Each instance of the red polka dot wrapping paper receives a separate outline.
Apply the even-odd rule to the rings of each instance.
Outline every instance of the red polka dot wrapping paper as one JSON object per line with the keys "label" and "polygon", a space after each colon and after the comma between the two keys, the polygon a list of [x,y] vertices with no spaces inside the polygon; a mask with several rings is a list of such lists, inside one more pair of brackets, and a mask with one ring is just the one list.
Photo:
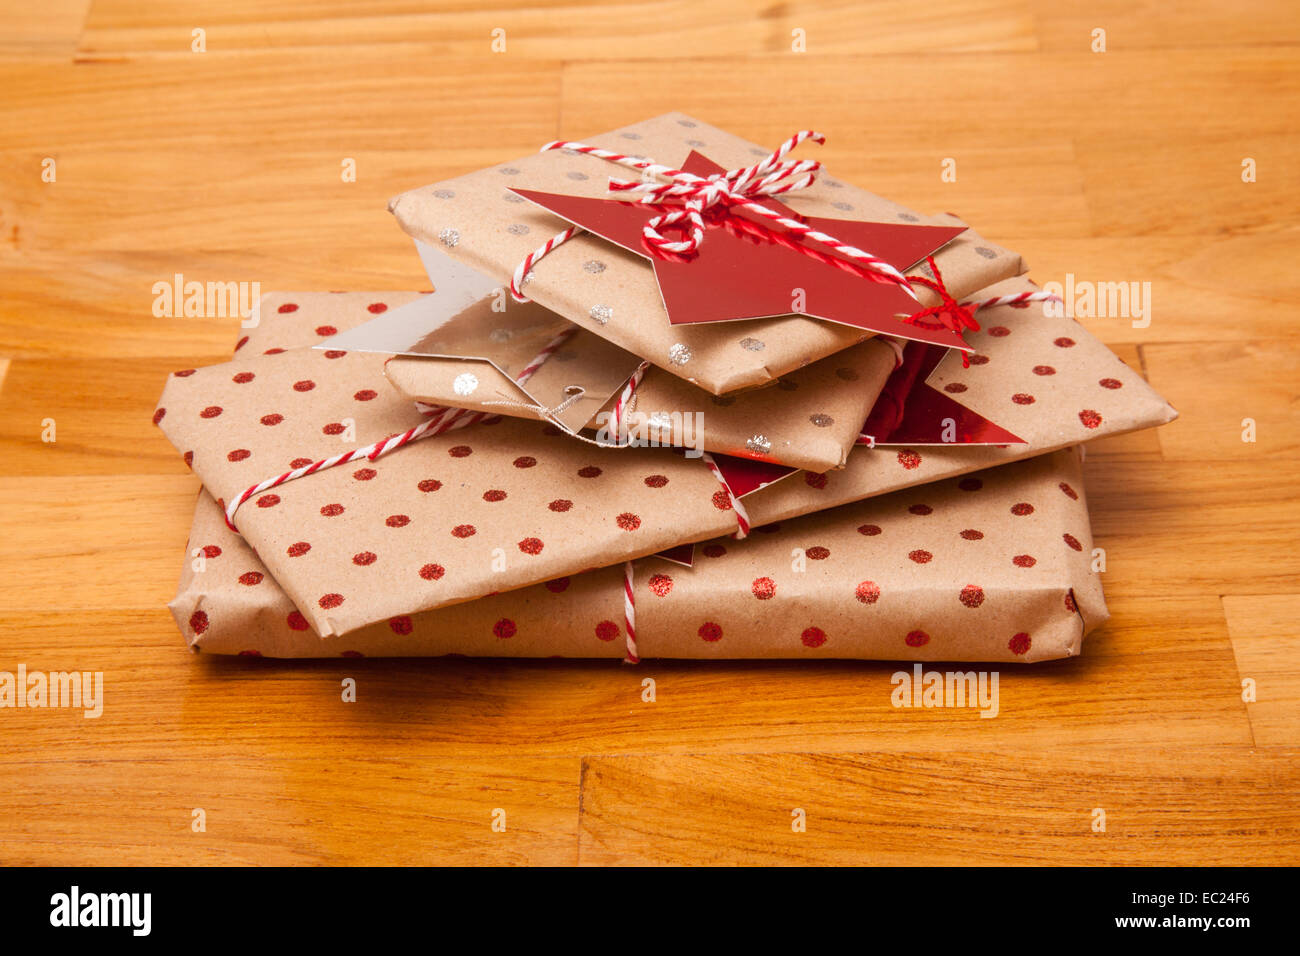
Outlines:
{"label": "red polka dot wrapping paper", "polygon": [[[655,557],[636,562],[634,581],[638,650],[642,657],[721,659],[754,658],[825,658],[1029,662],[1077,655],[1086,634],[1107,619],[1099,577],[1090,570],[1092,544],[1077,452],[1068,450],[832,509],[764,528],[744,542],[722,537],[700,546],[691,570]],[[622,566],[591,571],[433,611],[398,616],[341,636],[318,637],[248,544],[225,527],[220,507],[206,494],[198,504],[190,546],[206,555],[201,574],[188,562],[171,612],[192,647],[210,653],[288,657],[461,655],[515,657],[622,658],[625,648]]]}
{"label": "red polka dot wrapping paper", "polygon": [[[863,340],[871,333],[852,327],[796,315],[688,326],[671,325],[649,260],[587,233],[563,244],[537,264],[524,291],[529,297],[589,331],[714,394],[761,385]],[[392,200],[389,207],[406,233],[505,283],[521,260],[568,225],[566,221],[517,195],[511,187],[606,199],[609,176],[624,178],[632,171],[595,158],[556,150],[535,154],[404,193]],[[596,136],[583,136],[584,143],[669,164],[682,164],[695,149],[729,169],[751,165],[779,144],[755,144],[681,113],[671,113]],[[927,216],[824,175],[808,188],[780,197],[801,215],[898,224],[964,226],[954,215]],[[958,299],[1025,270],[1020,257],[967,229],[940,250],[935,258],[949,290]],[[917,290],[923,307],[940,304],[931,291]],[[812,150],[801,150],[799,156],[816,157]],[[709,255],[707,238],[700,255]]]}
{"label": "red polka dot wrapping paper", "polygon": [[[248,501],[237,514],[238,525],[269,571],[318,634],[346,634],[360,627],[653,554],[677,544],[710,539],[735,530],[735,517],[708,468],[664,449],[596,449],[533,421],[500,420],[413,443],[371,464],[354,463],[292,481]],[[279,294],[265,298],[261,312],[276,316],[252,331],[232,362],[170,376],[154,418],[216,499],[232,500],[250,486],[284,470],[398,433],[424,418],[383,376],[383,355],[308,350],[302,337],[274,345],[278,319],[295,316],[295,337],[358,324],[386,303],[355,294],[289,297]],[[841,471],[795,473],[743,498],[754,527],[1170,420],[1175,412],[1140,378],[1073,319],[1049,317],[1037,302],[1026,309],[1003,307],[982,313],[986,330],[973,337],[979,351],[969,370],[946,359],[931,378],[931,384],[966,386],[959,398],[1027,440],[1025,446],[985,447],[856,448]],[[1008,294],[1032,287],[1023,277],[997,284],[979,295]]]}

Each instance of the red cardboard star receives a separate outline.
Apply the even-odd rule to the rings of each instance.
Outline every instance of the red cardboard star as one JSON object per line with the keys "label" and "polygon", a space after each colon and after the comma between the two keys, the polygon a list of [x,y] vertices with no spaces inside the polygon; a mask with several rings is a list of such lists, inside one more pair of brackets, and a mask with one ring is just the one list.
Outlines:
{"label": "red cardboard star", "polygon": [[864,434],[874,436],[876,445],[994,445],[1025,444],[1024,440],[928,384],[927,380],[947,352],[943,349],[917,343],[906,346],[903,362],[888,379],[862,430]]}
{"label": "red cardboard star", "polygon": [[[903,362],[891,375],[862,429],[863,434],[874,436],[875,445],[994,445],[1027,444],[1024,440],[929,385],[926,381],[948,351],[944,348],[917,342],[906,346]],[[795,468],[765,461],[714,453],[713,458],[724,480],[736,496],[740,497],[797,472]]]}
{"label": "red cardboard star", "polygon": [[[643,242],[643,226],[666,207],[517,189],[512,191],[580,227],[651,261],[671,324],[686,324],[800,314],[863,329],[970,351],[959,334],[943,327],[926,328],[899,320],[920,310],[916,301],[894,283],[870,281],[778,243],[756,223],[768,220],[736,207],[710,209],[705,217],[706,234],[697,254],[688,258],[652,253]],[[760,204],[871,253],[903,272],[964,231],[964,227],[893,224],[803,216],[769,198]],[[726,171],[694,150],[681,168],[700,177]],[[804,246],[851,263],[852,259],[804,239]]]}

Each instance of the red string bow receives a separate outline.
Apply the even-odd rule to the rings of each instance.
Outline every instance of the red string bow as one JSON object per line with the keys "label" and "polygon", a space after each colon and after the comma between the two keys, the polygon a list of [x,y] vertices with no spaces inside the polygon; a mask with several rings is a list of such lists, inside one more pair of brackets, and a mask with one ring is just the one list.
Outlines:
{"label": "red string bow", "polygon": [[[927,256],[926,261],[934,277],[934,280],[921,276],[908,276],[908,282],[928,289],[940,296],[941,304],[921,310],[902,321],[932,329],[945,327],[961,336],[964,329],[979,331],[981,327],[973,315],[973,310],[956,301],[947,290],[933,256]],[[969,367],[968,353],[962,352],[963,367]],[[928,323],[923,320],[932,317],[936,319],[938,323]]]}

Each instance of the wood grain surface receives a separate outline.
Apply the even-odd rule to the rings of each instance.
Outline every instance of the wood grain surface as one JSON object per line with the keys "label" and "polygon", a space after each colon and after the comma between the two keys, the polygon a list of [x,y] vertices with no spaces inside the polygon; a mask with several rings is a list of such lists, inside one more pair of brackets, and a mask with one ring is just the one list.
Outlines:
{"label": "wood grain surface", "polygon": [[[0,63],[0,669],[103,671],[104,712],[95,720],[74,709],[0,709],[0,864],[466,863],[531,864],[882,863],[1300,864],[1300,354],[1296,334],[1300,241],[1300,7],[1280,0],[1241,4],[962,0],[749,4],[735,0],[376,2],[2,0]],[[890,703],[892,664],[614,664],[480,661],[331,661],[300,664],[191,656],[163,607],[174,591],[198,483],[148,419],[167,371],[226,360],[237,320],[154,318],[152,285],[179,272],[198,280],[260,282],[263,290],[426,288],[417,258],[384,207],[395,192],[677,108],[766,144],[810,126],[830,135],[819,155],[837,175],[924,211],[954,211],[1027,258],[1035,279],[1151,282],[1150,325],[1120,315],[1084,321],[1182,411],[1174,425],[1093,445],[1085,467],[1112,619],[1075,660],[1002,671],[997,718],[966,709],[896,709]],[[357,680],[356,703],[341,700],[343,679]],[[956,160],[956,182],[940,179],[943,160]],[[339,177],[345,158],[356,160],[356,182]]]}

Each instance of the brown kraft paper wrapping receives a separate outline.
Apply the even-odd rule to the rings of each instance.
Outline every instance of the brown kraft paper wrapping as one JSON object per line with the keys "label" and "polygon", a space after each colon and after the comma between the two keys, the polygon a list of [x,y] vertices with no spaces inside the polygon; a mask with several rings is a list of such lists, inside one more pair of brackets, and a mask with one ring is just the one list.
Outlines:
{"label": "brown kraft paper wrapping", "polygon": [[[699,547],[692,570],[654,557],[636,562],[634,594],[639,655],[652,658],[827,658],[1031,662],[1076,655],[1086,634],[1108,619],[1099,578],[1090,568],[1092,544],[1076,449],[1064,451],[805,516],[740,541],[722,537]],[[227,529],[215,501],[205,494],[199,501],[189,545],[205,558],[188,560],[171,610],[192,648],[212,653],[288,657],[465,655],[469,656],[619,658],[626,654],[622,566],[595,570],[441,609],[387,620],[341,636],[318,637],[245,542]]]}
{"label": "brown kraft paper wrapping", "polygon": [[[318,349],[377,351],[394,356],[385,366],[386,377],[412,401],[550,421],[571,432],[585,428],[614,430],[610,415],[642,360],[533,303],[502,308],[500,289],[484,295],[482,281],[468,280],[459,265],[455,271],[443,268],[437,290],[319,342]],[[859,435],[861,425],[892,371],[898,352],[887,339],[874,338],[761,387],[718,397],[650,366],[622,412],[629,439],[729,454],[820,471],[841,467]],[[328,307],[327,293],[307,293],[303,305],[313,311]],[[516,381],[526,367],[531,371],[524,387]]]}
{"label": "brown kraft paper wrapping", "polygon": [[[861,432],[861,425],[894,368],[897,352],[881,339],[871,339],[757,389],[717,397],[651,367],[635,393],[638,397],[628,417],[631,423],[651,419],[656,411],[669,411],[669,428],[646,427],[645,433],[660,444],[702,446],[705,450],[822,471],[842,467]],[[536,411],[520,407],[531,397],[560,402],[567,383],[596,380],[588,366],[609,360],[609,343],[558,318],[554,329],[530,340],[541,344],[565,326],[574,330],[573,338],[531,377],[526,395],[501,368],[516,373],[541,347],[497,355],[497,365],[481,361],[398,355],[384,365],[385,375],[412,402],[473,408],[513,416],[538,419]],[[431,293],[404,292],[302,293],[269,292],[257,306],[258,322],[239,347],[254,355],[271,348],[314,347]],[[455,379],[469,371],[478,382],[470,395],[458,394]],[[770,454],[756,454],[746,443],[759,432],[771,443]],[[701,412],[702,436],[683,426],[687,412]],[[597,408],[609,412],[618,393]],[[487,310],[479,317],[490,321],[494,314]],[[518,402],[513,405],[488,404],[504,400]]]}
{"label": "brown kraft paper wrapping", "polygon": [[[626,418],[630,431],[639,429],[658,444],[688,447],[819,471],[843,468],[866,418],[895,365],[896,352],[879,339],[872,339],[785,375],[768,385],[725,395],[713,395],[659,369],[649,368],[635,392],[635,405]],[[398,355],[386,367],[386,376],[408,399],[434,405],[474,408],[517,417],[543,417],[510,382],[486,363]],[[546,362],[529,381],[530,387],[559,394],[591,334],[580,330],[564,351],[578,354],[576,359]],[[472,369],[471,374],[487,382],[467,397],[456,394],[457,378]],[[617,392],[587,424],[593,428],[609,424],[609,415],[618,397]]]}
{"label": "brown kraft paper wrapping", "polygon": [[[597,449],[537,423],[505,419],[413,443],[371,464],[341,466],[286,483],[240,508],[237,525],[317,632],[325,635],[659,552],[675,544],[709,539],[735,530],[735,515],[707,467],[664,448]],[[845,469],[825,473],[797,472],[743,498],[753,527],[1169,420],[1176,414],[1143,380],[1071,318],[1050,318],[1036,302],[1026,309],[1003,307],[981,313],[985,330],[971,337],[981,354],[968,370],[953,353],[935,371],[954,396],[1026,439],[1026,444],[996,447],[855,448]],[[253,356],[246,347],[234,362],[170,377],[155,417],[216,498],[228,499],[299,461],[320,459],[398,433],[424,419],[383,377],[381,354],[338,354],[305,349]],[[997,284],[980,295],[1010,294],[1033,286],[1022,278]]]}
{"label": "brown kraft paper wrapping", "polygon": [[[688,326],[670,325],[650,261],[585,232],[557,248],[538,264],[523,292],[563,317],[713,394],[760,385],[869,337],[862,329],[795,315]],[[559,150],[535,154],[405,193],[392,200],[389,207],[407,234],[506,284],[521,260],[569,224],[509,191],[511,187],[606,199],[609,176],[625,178],[629,170],[583,154],[568,155]],[[695,149],[729,169],[749,165],[779,144],[754,144],[680,113],[672,113],[582,140],[591,145],[644,156],[664,164],[679,164]],[[931,225],[965,225],[953,215],[926,216],[825,175],[811,186],[780,198],[800,214],[869,221]],[[968,229],[941,249],[935,257],[950,293],[959,301],[985,286],[1025,271],[1020,256],[987,241]],[[940,304],[930,290],[916,289],[923,307]],[[602,324],[590,314],[597,307],[610,318]],[[923,263],[908,275],[929,275]],[[700,255],[708,255],[706,239]]]}

